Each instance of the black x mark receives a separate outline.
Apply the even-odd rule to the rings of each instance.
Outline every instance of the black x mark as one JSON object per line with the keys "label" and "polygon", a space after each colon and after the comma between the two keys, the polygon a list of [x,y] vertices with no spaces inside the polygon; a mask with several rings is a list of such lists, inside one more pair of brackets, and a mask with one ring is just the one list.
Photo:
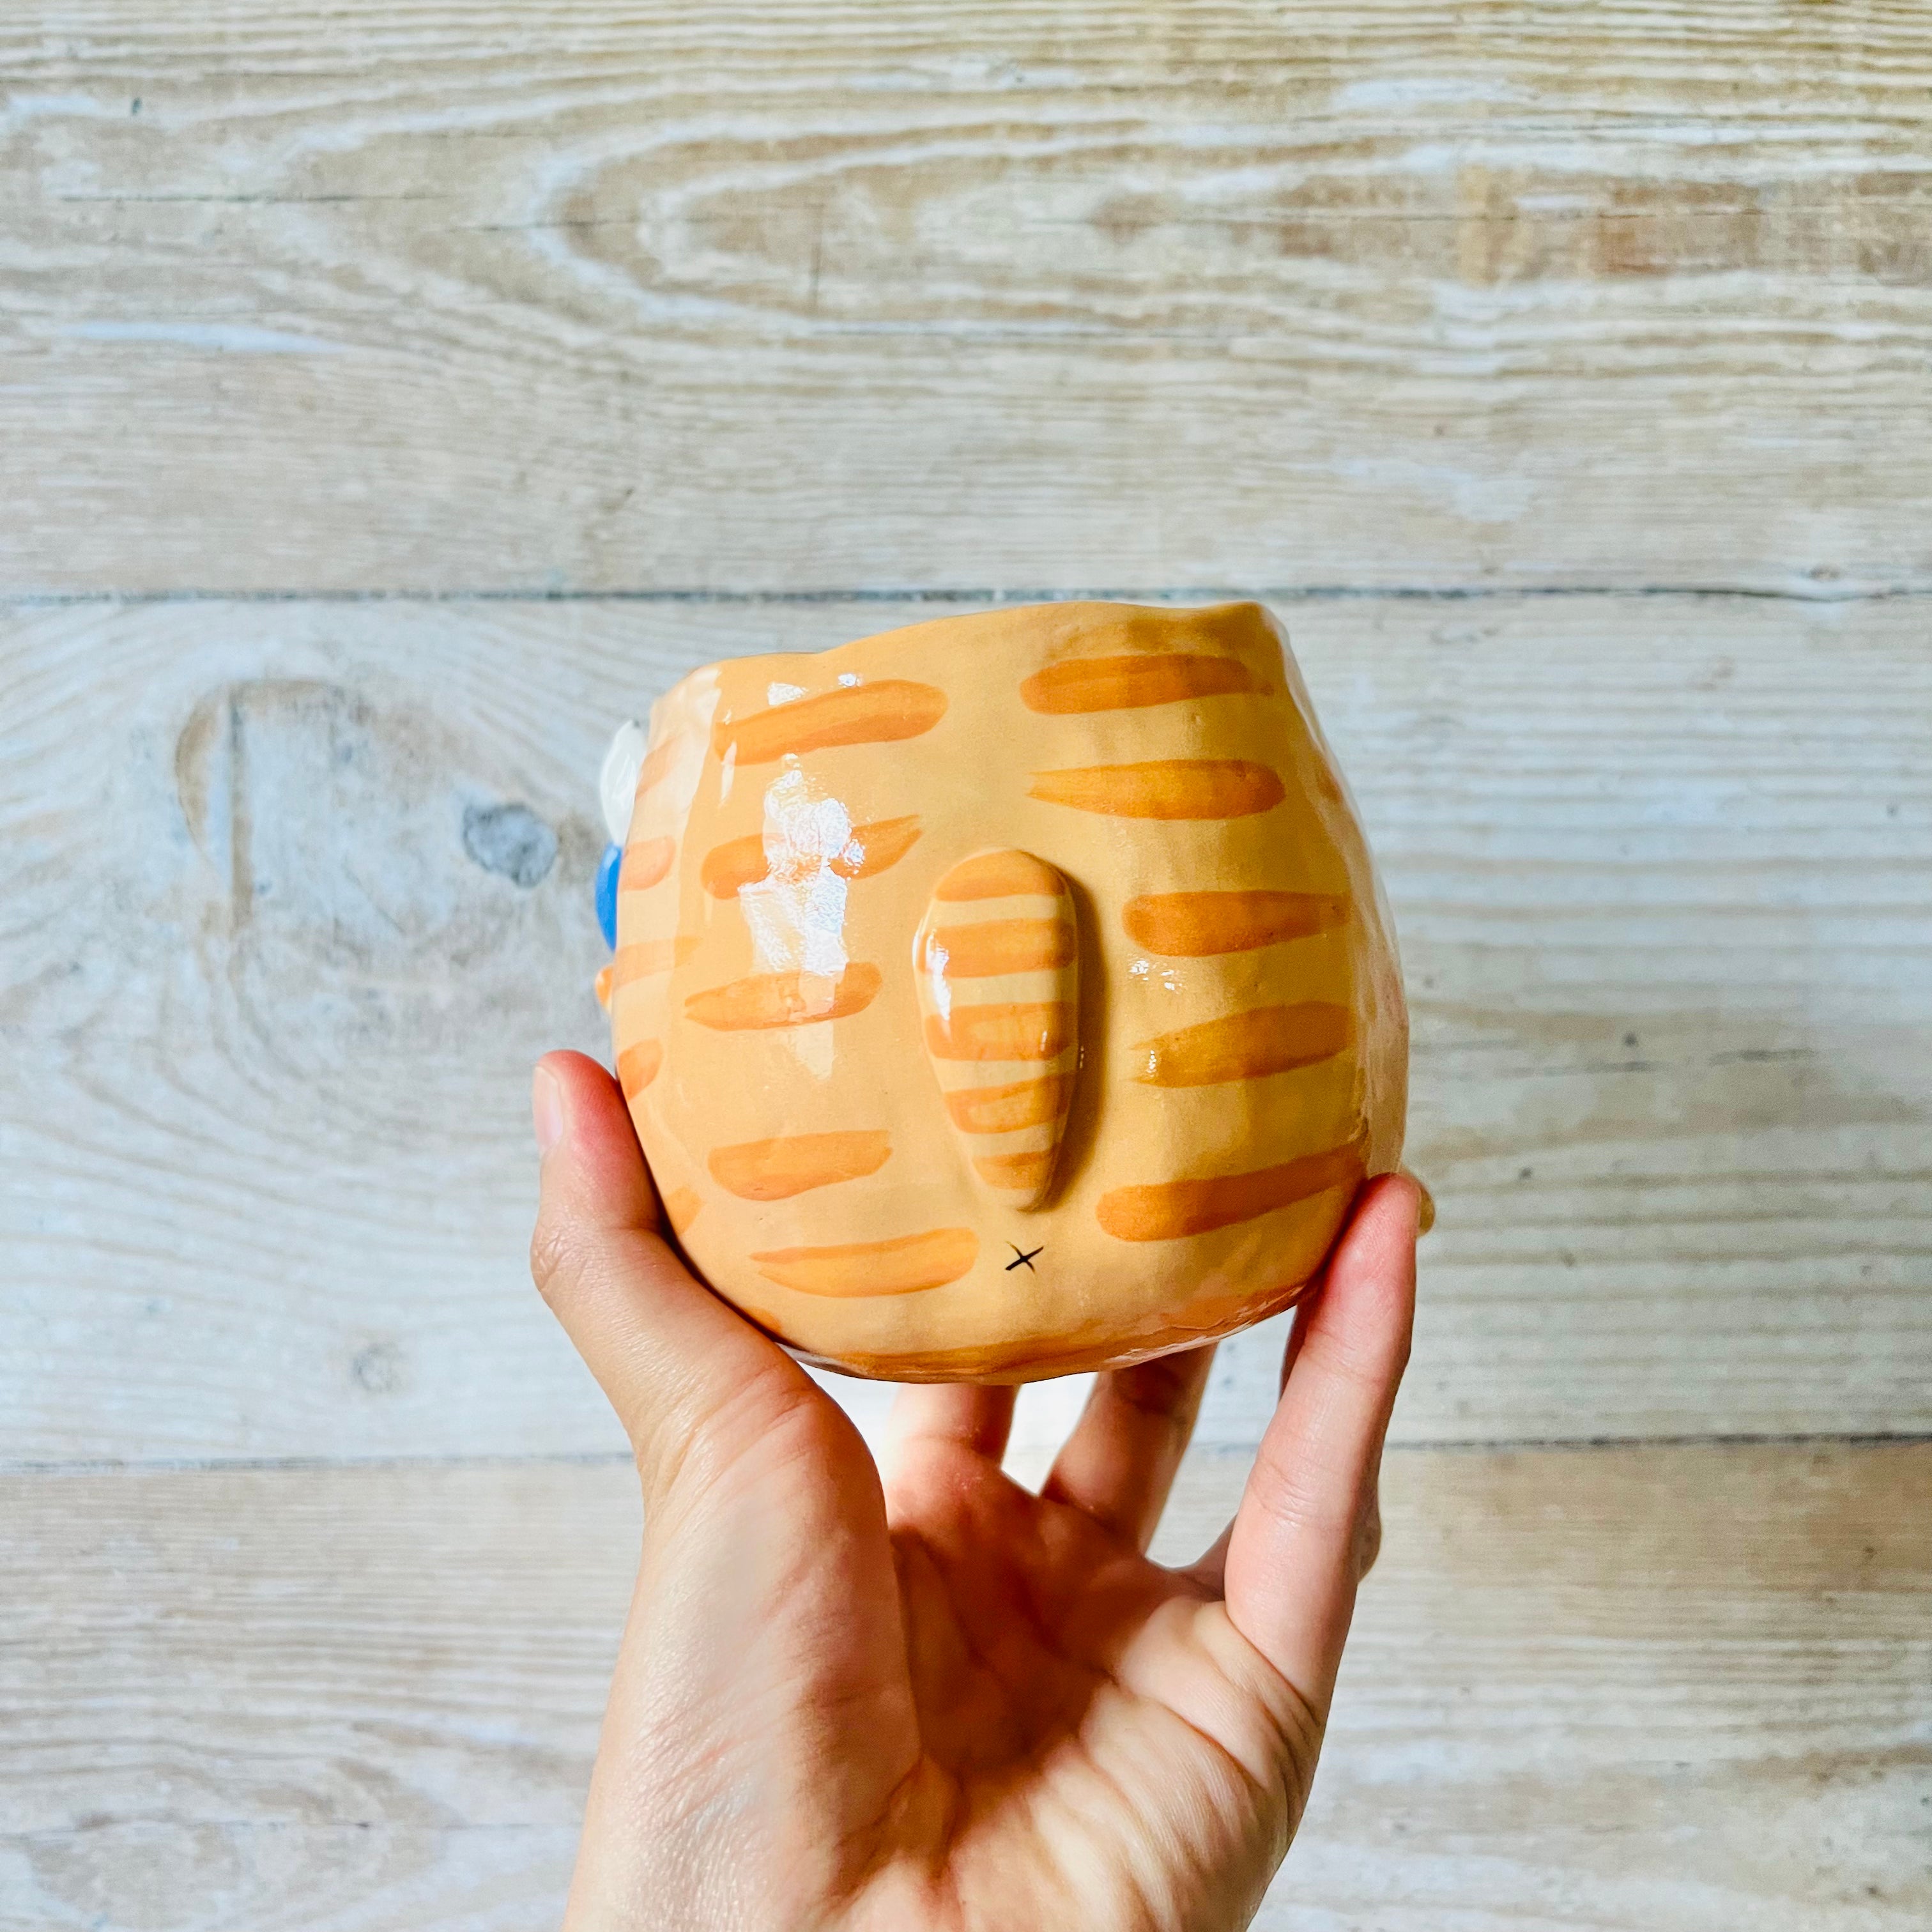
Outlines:
{"label": "black x mark", "polygon": [[1004,1271],[1009,1272],[1024,1264],[1030,1272],[1036,1272],[1033,1265],[1034,1258],[1043,1250],[1043,1246],[1029,1252],[1022,1251],[1017,1245],[1009,1241],[1008,1245],[1012,1248],[1016,1258],[1015,1261],[1006,1264]]}

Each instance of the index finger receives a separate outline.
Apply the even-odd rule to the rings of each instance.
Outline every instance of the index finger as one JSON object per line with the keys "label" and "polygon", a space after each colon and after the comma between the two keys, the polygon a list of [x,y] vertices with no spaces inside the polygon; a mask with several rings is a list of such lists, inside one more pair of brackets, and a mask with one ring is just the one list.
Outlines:
{"label": "index finger", "polygon": [[730,1412],[736,1439],[747,1439],[787,1404],[818,1394],[802,1372],[779,1348],[695,1278],[659,1237],[660,1205],[616,1082],[599,1064],[578,1053],[553,1053],[538,1064],[532,1097],[542,1156],[540,1208],[531,1246],[532,1273],[539,1289],[608,1396],[636,1449],[646,1478],[678,1460],[670,1452],[694,1442],[716,1414]]}
{"label": "index finger", "polygon": [[1413,1321],[1419,1190],[1406,1177],[1390,1176],[1370,1184],[1328,1264],[1324,1286],[1309,1316],[1278,1406],[1264,1434],[1229,1535],[1224,1575],[1226,1610],[1233,1624],[1318,1712],[1326,1712],[1353,1609],[1358,1575],[1356,1545],[1398,1386],[1408,1355]]}

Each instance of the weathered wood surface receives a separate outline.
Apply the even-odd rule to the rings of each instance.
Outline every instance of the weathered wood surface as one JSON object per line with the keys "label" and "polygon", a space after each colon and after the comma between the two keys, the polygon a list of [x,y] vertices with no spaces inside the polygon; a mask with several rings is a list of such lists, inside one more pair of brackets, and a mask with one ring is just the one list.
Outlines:
{"label": "weathered wood surface", "polygon": [[0,17],[0,446],[52,471],[7,492],[0,586],[16,590],[1277,584],[1742,585],[1812,590],[1932,584],[1932,38],[1919,0],[1477,4],[1412,0],[1055,6],[530,0],[459,8],[38,0]]}
{"label": "weathered wood surface", "polygon": [[[1932,1912],[1931,1447],[1912,1447],[1396,1452],[1388,1468],[1386,1552],[1365,1596],[1311,1814],[1259,1923],[1274,1932],[1918,1932]],[[0,1570],[38,1581],[0,1614],[0,1924],[9,1931],[197,1932],[218,1927],[395,1932],[554,1924],[636,1545],[635,1480],[626,1466],[548,1465],[26,1477],[0,1484]],[[1239,1491],[1244,1459],[1197,1454],[1186,1469],[1162,1546],[1178,1557],[1210,1539]]]}
{"label": "weathered wood surface", "polygon": [[[0,626],[0,845],[8,1292],[0,1322],[0,1448],[9,1460],[578,1452],[616,1446],[605,1408],[527,1284],[529,1062],[548,1045],[603,1046],[589,878],[600,844],[592,777],[609,727],[690,663],[727,651],[832,643],[933,606],[192,604],[14,611]],[[1321,602],[1288,609],[1299,651],[1387,870],[1416,1016],[1413,1156],[1442,1203],[1426,1255],[1419,1348],[1397,1432],[1406,1441],[1932,1428],[1932,605],[1612,598]],[[1273,1402],[1275,1331],[1228,1348],[1204,1426],[1210,1440],[1253,1441]],[[1078,1391],[1057,1389],[1029,1405],[1049,1434]]]}

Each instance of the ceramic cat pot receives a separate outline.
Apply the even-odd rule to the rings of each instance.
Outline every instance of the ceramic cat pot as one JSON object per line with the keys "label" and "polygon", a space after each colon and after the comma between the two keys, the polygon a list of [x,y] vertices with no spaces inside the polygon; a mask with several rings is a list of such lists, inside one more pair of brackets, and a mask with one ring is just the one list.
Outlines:
{"label": "ceramic cat pot", "polygon": [[1254,603],[1180,610],[1089,602],[1009,609],[916,625],[823,652],[742,657],[692,673],[654,706],[649,731],[614,746],[606,785],[634,798],[615,881],[615,952],[608,986],[617,1073],[673,1228],[692,1264],[718,1293],[804,1358],[867,1377],[1014,1382],[1130,1362],[1225,1334],[1284,1308],[1317,1274],[1364,1179],[1399,1165],[1406,1103],[1407,1019],[1390,925],[1364,838],[1276,621]]}

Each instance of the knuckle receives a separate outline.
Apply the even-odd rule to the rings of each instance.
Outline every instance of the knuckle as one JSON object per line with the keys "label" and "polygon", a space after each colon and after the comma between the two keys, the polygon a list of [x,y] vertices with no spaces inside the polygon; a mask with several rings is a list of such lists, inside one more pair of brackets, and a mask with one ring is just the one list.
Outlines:
{"label": "knuckle", "polygon": [[1109,1391],[1113,1399],[1130,1411],[1156,1422],[1168,1424],[1190,1424],[1200,1405],[1204,1378],[1196,1365],[1185,1356],[1157,1358],[1123,1371],[1110,1383]]}
{"label": "knuckle", "polygon": [[1293,1533],[1306,1531],[1333,1533],[1350,1528],[1353,1502],[1338,1502],[1330,1471],[1326,1467],[1314,1467],[1305,1456],[1292,1456],[1264,1438],[1251,1480],[1250,1490],[1269,1518],[1281,1529]]}
{"label": "knuckle", "polygon": [[582,1276],[586,1264],[583,1243],[578,1233],[564,1218],[547,1211],[541,1213],[533,1230],[530,1248],[530,1268],[533,1282],[547,1304],[556,1310]]}
{"label": "knuckle", "polygon": [[838,1465],[858,1439],[840,1411],[782,1356],[712,1402],[687,1400],[668,1405],[636,1445],[647,1496],[664,1502],[676,1496],[692,1503],[735,1479],[766,1480],[786,1470],[816,1470]]}
{"label": "knuckle", "polygon": [[1325,1732],[1325,1714],[1306,1695],[1262,1653],[1250,1650],[1252,1660],[1244,1677],[1262,1722],[1254,1768],[1274,1798],[1276,1813],[1289,1836],[1306,1810]]}
{"label": "knuckle", "polygon": [[1360,1343],[1348,1338],[1319,1334],[1310,1336],[1304,1348],[1304,1358],[1322,1374],[1331,1378],[1364,1395],[1378,1396],[1395,1386],[1407,1358],[1406,1342],[1398,1353],[1389,1348]]}

